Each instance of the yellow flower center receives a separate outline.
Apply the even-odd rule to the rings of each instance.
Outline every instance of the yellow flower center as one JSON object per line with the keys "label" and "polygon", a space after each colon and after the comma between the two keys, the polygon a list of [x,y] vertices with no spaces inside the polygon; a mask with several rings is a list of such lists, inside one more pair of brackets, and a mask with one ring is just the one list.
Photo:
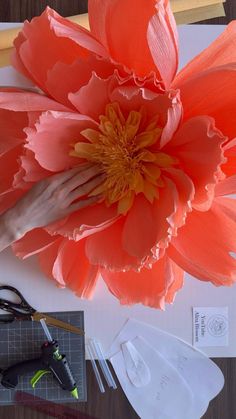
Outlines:
{"label": "yellow flower center", "polygon": [[88,160],[101,165],[106,176],[105,181],[91,193],[94,195],[99,193],[103,193],[107,206],[118,202],[118,214],[126,214],[132,205],[135,195],[143,193],[147,200],[152,203],[154,199],[159,197],[158,189],[164,185],[161,175],[161,169],[170,166],[175,163],[175,160],[167,154],[154,150],[152,146],[157,142],[160,137],[162,130],[157,124],[158,117],[144,126],[145,119],[142,109],[139,111],[131,111],[126,119],[120,108],[118,103],[111,103],[106,106],[105,115],[101,115],[98,130],[88,128],[81,132],[81,135],[88,141],[76,143],[71,155]]}

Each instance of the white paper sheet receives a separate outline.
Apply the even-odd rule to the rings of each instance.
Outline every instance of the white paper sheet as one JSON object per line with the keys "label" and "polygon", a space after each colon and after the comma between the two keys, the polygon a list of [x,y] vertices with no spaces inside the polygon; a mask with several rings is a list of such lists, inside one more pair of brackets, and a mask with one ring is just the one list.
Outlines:
{"label": "white paper sheet", "polygon": [[169,361],[174,368],[181,374],[188,385],[191,389],[194,397],[193,400],[192,412],[189,418],[200,418],[207,409],[210,400],[214,398],[221,390],[224,384],[224,378],[220,369],[205,355],[183,341],[161,330],[139,321],[133,319],[129,319],[113,342],[110,349],[106,357],[114,359],[114,355],[119,352],[123,342],[132,341],[139,335],[143,338],[165,358]]}
{"label": "white paper sheet", "polygon": [[174,367],[141,337],[137,337],[131,342],[141,355],[147,364],[151,372],[151,381],[144,386],[137,388],[131,383],[127,376],[126,367],[122,351],[119,352],[111,358],[111,362],[121,385],[129,401],[139,416],[143,419],[200,419],[192,415],[193,395],[190,389],[184,380]]}

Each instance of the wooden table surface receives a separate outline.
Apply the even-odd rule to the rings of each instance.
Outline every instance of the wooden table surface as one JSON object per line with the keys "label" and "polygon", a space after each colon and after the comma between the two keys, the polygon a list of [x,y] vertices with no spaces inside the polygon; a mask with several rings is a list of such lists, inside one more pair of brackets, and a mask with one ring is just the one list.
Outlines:
{"label": "wooden table surface", "polygon": [[[52,417],[62,419],[137,419],[138,417],[129,404],[121,388],[115,391],[109,390],[102,396],[99,391],[93,374],[90,365],[87,365],[88,393],[88,402],[61,406],[49,405],[43,406],[41,403],[36,406],[22,405],[23,401],[19,402],[16,406],[0,408],[0,419],[47,419]],[[87,12],[87,0],[0,0],[0,21],[5,22],[19,22],[32,17],[41,13],[44,8],[48,5],[58,11],[61,15],[66,16],[74,15]],[[208,410],[203,419],[236,419],[236,358],[226,358],[224,359],[213,359],[221,369],[225,377],[225,386],[221,393],[211,402]],[[236,18],[236,0],[227,0],[225,6],[226,18],[219,18],[201,22],[209,24],[225,24]]]}

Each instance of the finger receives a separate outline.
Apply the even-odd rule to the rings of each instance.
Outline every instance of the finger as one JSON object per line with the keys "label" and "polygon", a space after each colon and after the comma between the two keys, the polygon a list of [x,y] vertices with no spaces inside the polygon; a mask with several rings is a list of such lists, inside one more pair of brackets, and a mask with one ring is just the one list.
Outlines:
{"label": "finger", "polygon": [[103,199],[103,197],[102,195],[98,195],[96,196],[90,197],[86,199],[81,200],[69,206],[69,213],[71,213],[83,208],[84,208],[93,204],[101,202],[101,199]]}
{"label": "finger", "polygon": [[83,171],[88,169],[93,166],[93,164],[89,162],[87,162],[78,165],[72,168],[62,172],[53,175],[46,179],[51,183],[54,183],[55,187],[57,185],[60,185],[64,183],[76,175]]}
{"label": "finger", "polygon": [[102,175],[96,177],[86,183],[82,185],[81,185],[72,191],[68,196],[69,200],[72,202],[77,199],[83,196],[88,194],[96,187],[104,181],[106,177],[103,173]]}
{"label": "finger", "polygon": [[97,175],[101,174],[101,166],[99,165],[93,165],[93,166],[86,169],[76,174],[66,182],[65,182],[63,186],[66,187],[66,188],[68,192],[72,191],[76,189],[82,185],[85,184],[93,178],[97,177]]}

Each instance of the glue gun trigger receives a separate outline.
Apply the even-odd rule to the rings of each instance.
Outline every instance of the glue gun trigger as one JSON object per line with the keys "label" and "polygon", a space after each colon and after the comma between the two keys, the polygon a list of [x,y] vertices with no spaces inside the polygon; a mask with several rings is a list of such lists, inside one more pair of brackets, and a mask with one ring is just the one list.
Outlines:
{"label": "glue gun trigger", "polygon": [[38,370],[32,378],[30,382],[31,382],[31,385],[34,389],[36,385],[39,380],[46,374],[51,373],[51,371],[47,370]]}

